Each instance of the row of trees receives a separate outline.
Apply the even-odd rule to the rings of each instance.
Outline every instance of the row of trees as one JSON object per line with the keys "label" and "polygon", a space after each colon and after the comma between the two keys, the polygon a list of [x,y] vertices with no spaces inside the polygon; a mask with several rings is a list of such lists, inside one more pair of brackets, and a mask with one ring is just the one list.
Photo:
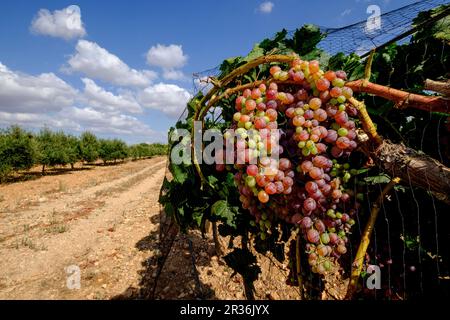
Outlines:
{"label": "row of trees", "polygon": [[43,174],[47,167],[71,165],[72,170],[77,162],[93,163],[100,159],[106,164],[109,162],[123,161],[128,158],[135,160],[166,154],[167,150],[167,146],[162,144],[149,144],[143,143],[129,146],[123,141],[119,139],[101,139],[89,132],[85,132],[79,137],[65,133],[61,131],[55,132],[46,128],[41,130],[38,134],[33,134],[17,126],[13,126],[7,129],[0,130],[0,180],[4,179],[13,173],[22,170],[27,170],[36,165],[41,165]]}

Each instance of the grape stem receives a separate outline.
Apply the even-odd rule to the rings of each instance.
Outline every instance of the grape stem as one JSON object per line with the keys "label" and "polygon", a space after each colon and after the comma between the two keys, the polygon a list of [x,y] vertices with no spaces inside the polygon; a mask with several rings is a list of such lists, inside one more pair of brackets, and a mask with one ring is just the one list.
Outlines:
{"label": "grape stem", "polygon": [[299,288],[300,300],[304,300],[303,287],[303,280],[301,270],[301,232],[299,228],[296,239],[296,269],[298,285]]}
{"label": "grape stem", "polygon": [[363,125],[364,131],[368,134],[370,139],[376,143],[378,145],[382,144],[382,139],[378,134],[374,124],[369,115],[366,108],[365,104],[352,97],[348,101],[358,110],[358,114],[361,121]]}
{"label": "grape stem", "polygon": [[218,232],[217,223],[218,222],[214,221],[212,223],[213,241],[214,239],[215,251],[218,258],[219,258],[223,255],[222,246],[218,236]]}
{"label": "grape stem", "polygon": [[380,208],[384,199],[394,186],[400,182],[400,178],[395,177],[386,185],[374,204],[371,210],[370,216],[368,221],[365,227],[356,256],[352,265],[352,271],[346,295],[345,300],[351,300],[356,290],[359,278],[362,270],[364,259],[366,255],[367,249],[370,243],[370,240]]}
{"label": "grape stem", "polygon": [[353,81],[344,84],[355,92],[362,92],[372,94],[393,101],[396,105],[396,107],[401,109],[409,107],[430,112],[440,112],[449,114],[450,112],[449,100],[442,97],[434,96],[427,96],[415,94],[400,90],[377,84],[370,82],[365,79]]}
{"label": "grape stem", "polygon": [[375,49],[372,49],[369,56],[368,56],[365,68],[365,74],[364,79],[368,81],[370,81],[371,76],[371,72],[372,64],[375,52]]}

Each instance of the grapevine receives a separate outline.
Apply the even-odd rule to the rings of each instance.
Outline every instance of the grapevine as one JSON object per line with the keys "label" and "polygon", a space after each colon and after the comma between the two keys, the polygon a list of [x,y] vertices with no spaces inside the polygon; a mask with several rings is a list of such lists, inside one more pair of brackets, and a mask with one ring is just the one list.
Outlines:
{"label": "grapevine", "polygon": [[[201,121],[203,130],[212,129],[221,131],[224,139],[223,149],[216,150],[214,164],[202,164],[192,142],[192,162],[168,166],[174,178],[164,182],[161,199],[167,214],[174,217],[182,230],[192,227],[198,227],[205,231],[206,221],[220,221],[219,231],[222,236],[242,236],[242,247],[224,257],[225,261],[244,277],[246,288],[257,278],[258,268],[249,257],[249,245],[269,244],[267,248],[284,241],[292,234],[298,232],[297,245],[303,252],[297,254],[291,269],[295,268],[299,285],[306,285],[300,278],[310,270],[321,277],[336,271],[342,258],[349,255],[353,228],[362,212],[378,212],[375,208],[367,207],[367,198],[374,195],[365,194],[365,183],[359,175],[369,172],[378,179],[383,170],[391,175],[394,181],[409,181],[419,188],[427,188],[435,195],[448,193],[449,170],[439,162],[403,145],[392,143],[381,135],[365,103],[373,107],[369,100],[363,101],[366,92],[394,102],[396,106],[425,111],[448,112],[448,101],[438,96],[433,97],[407,92],[371,82],[370,68],[373,56],[369,58],[366,66],[354,56],[343,57],[338,55],[331,58],[315,47],[321,37],[319,30],[308,26],[297,31],[293,40],[287,39],[284,31],[276,35],[276,40],[265,40],[256,46],[247,57],[224,60],[219,78],[211,78],[212,87],[207,93],[199,92],[188,104],[186,121],[179,121],[171,134],[183,129],[195,133],[194,121]],[[362,265],[360,260],[352,274],[352,293],[361,272]],[[358,250],[358,259],[364,256],[368,245],[370,232]],[[314,40],[299,48],[294,45],[301,41],[295,37],[305,37]],[[176,134],[171,147],[172,153],[177,143],[190,144]],[[375,218],[369,220],[366,230],[372,230]],[[246,241],[249,234],[254,236],[252,241]],[[204,143],[202,150],[210,147],[208,143]],[[222,120],[217,123],[217,110]],[[383,192],[380,201],[387,195]],[[427,179],[424,184],[423,173]]]}

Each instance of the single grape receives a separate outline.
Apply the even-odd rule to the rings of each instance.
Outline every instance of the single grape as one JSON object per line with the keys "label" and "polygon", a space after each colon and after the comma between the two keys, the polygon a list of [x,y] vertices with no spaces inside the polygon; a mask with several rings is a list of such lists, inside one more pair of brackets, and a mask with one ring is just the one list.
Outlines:
{"label": "single grape", "polygon": [[313,167],[314,169],[314,166],[312,162],[310,161],[303,161],[301,165],[301,169],[304,173],[308,173]]}
{"label": "single grape", "polygon": [[249,176],[251,176],[255,177],[258,173],[258,167],[256,165],[252,164],[248,166],[246,171]]}
{"label": "single grape", "polygon": [[303,208],[307,211],[311,211],[315,210],[317,206],[316,201],[312,198],[308,198],[304,201],[303,206]]}
{"label": "single grape", "polygon": [[308,255],[308,261],[309,265],[314,266],[317,264],[318,258],[316,254],[312,253]]}
{"label": "single grape", "polygon": [[255,187],[256,183],[255,177],[251,176],[247,176],[246,178],[246,182],[247,186],[251,188],[254,187]]}
{"label": "single grape", "polygon": [[310,181],[308,181],[305,186],[305,190],[306,189],[308,193],[312,194],[316,192],[318,190],[318,186],[316,182]]}
{"label": "single grape", "polygon": [[269,196],[265,191],[261,190],[258,194],[258,198],[261,203],[267,203],[269,200]]}
{"label": "single grape", "polygon": [[309,171],[309,176],[310,174],[311,178],[316,179],[314,180],[321,179],[323,176],[323,170],[320,168],[314,167]]}
{"label": "single grape", "polygon": [[319,256],[324,257],[328,255],[328,250],[327,246],[326,246],[322,244],[321,244],[317,246],[317,252]]}
{"label": "single grape", "polygon": [[313,222],[310,217],[304,217],[301,221],[301,226],[306,229],[308,229],[312,227],[313,223]]}
{"label": "single grape", "polygon": [[276,73],[281,71],[281,68],[278,66],[272,66],[270,69],[270,73],[272,76]]}
{"label": "single grape", "polygon": [[347,75],[345,71],[340,70],[335,72],[337,78],[339,78],[343,80],[346,80],[347,79]]}
{"label": "single grape", "polygon": [[267,184],[265,188],[265,192],[269,195],[273,195],[273,194],[277,193],[277,189],[275,184],[271,182]]}
{"label": "single grape", "polygon": [[330,86],[330,81],[326,78],[322,78],[316,81],[316,86],[318,90],[323,91],[328,90],[328,89]]}
{"label": "single grape", "polygon": [[320,70],[319,63],[317,60],[313,60],[309,62],[309,69],[311,73],[316,73]]}
{"label": "single grape", "polygon": [[312,98],[309,102],[309,106],[312,110],[316,110],[320,108],[322,103],[322,101],[318,98]]}
{"label": "single grape", "polygon": [[322,233],[320,237],[322,243],[326,245],[327,244],[330,242],[330,238],[328,233]]}
{"label": "single grape", "polygon": [[318,243],[320,239],[319,237],[319,233],[314,229],[309,229],[307,233],[307,238],[309,242],[314,243]]}
{"label": "single grape", "polygon": [[327,71],[324,75],[325,78],[329,81],[334,81],[332,80],[336,79],[336,73],[333,71]]}
{"label": "single grape", "polygon": [[336,251],[340,254],[345,254],[347,251],[346,247],[344,246],[346,245],[338,245],[336,250],[338,250]]}
{"label": "single grape", "polygon": [[337,132],[340,137],[344,137],[348,135],[348,131],[347,129],[343,127],[344,128],[341,128],[337,131],[339,132]]}
{"label": "single grape", "polygon": [[321,220],[317,220],[314,222],[314,226],[316,230],[320,233],[323,233],[326,229],[325,225]]}
{"label": "single grape", "polygon": [[[350,144],[350,140],[346,137],[339,137],[336,141],[336,146],[341,149],[345,149],[349,148]],[[345,128],[344,130],[346,130]]]}
{"label": "single grape", "polygon": [[261,92],[259,88],[254,88],[251,92],[251,98],[255,100],[261,97]]}
{"label": "single grape", "polygon": [[337,98],[342,95],[342,89],[336,86],[334,87],[330,90],[330,96],[334,98]]}

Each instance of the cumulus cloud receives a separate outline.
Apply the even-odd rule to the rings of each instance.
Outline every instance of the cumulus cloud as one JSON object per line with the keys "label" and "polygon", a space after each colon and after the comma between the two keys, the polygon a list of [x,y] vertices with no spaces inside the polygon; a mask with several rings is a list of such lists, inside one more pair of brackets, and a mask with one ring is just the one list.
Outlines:
{"label": "cumulus cloud", "polygon": [[258,9],[259,12],[267,14],[271,13],[274,7],[274,3],[273,3],[269,1],[264,1],[266,2],[261,3]]}
{"label": "cumulus cloud", "polygon": [[41,9],[33,19],[30,29],[32,33],[62,38],[68,40],[85,36],[86,32],[81,17],[81,11],[79,7],[75,5],[71,5],[61,10],[56,10],[52,13],[46,9]]}
{"label": "cumulus cloud", "polygon": [[83,78],[82,80],[85,86],[83,96],[83,100],[90,106],[96,109],[108,111],[117,113],[117,112],[140,113],[142,112],[142,108],[136,100],[131,92],[126,92],[123,94],[116,95],[111,92],[107,91],[103,88],[99,86],[92,80],[87,78]]}
{"label": "cumulus cloud", "polygon": [[88,107],[83,108],[79,107],[67,107],[54,115],[46,114],[14,113],[4,112],[0,111],[0,126],[8,126],[12,124],[17,124],[28,129],[40,129],[45,126],[54,130],[60,129],[66,131],[77,132],[79,133],[87,130],[103,136],[117,136],[131,143],[142,142],[166,142],[166,133],[154,130],[137,118],[128,115],[120,114],[110,114],[106,112],[102,112]]}
{"label": "cumulus cloud", "polygon": [[175,70],[171,69],[173,70],[163,70],[163,78],[167,80],[186,80],[187,78],[185,74],[181,71],[179,70]]}
{"label": "cumulus cloud", "polygon": [[68,119],[64,113],[65,108],[61,111],[55,114],[49,114],[19,113],[14,113],[4,112],[0,111],[0,126],[19,125],[27,129],[40,129],[46,127],[56,130],[60,129],[63,130],[81,131],[81,126],[77,123],[71,119]]}
{"label": "cumulus cloud", "polygon": [[191,94],[186,90],[176,85],[160,83],[149,87],[143,90],[139,95],[138,100],[142,106],[153,109],[158,110],[171,117],[177,118],[176,117],[180,116],[186,106],[186,104],[191,97]]}
{"label": "cumulus cloud", "polygon": [[88,128],[92,131],[102,133],[112,133],[122,135],[122,134],[127,135],[137,134],[142,135],[150,135],[155,132],[149,126],[133,116],[122,114],[110,114],[93,109],[89,107],[82,108],[76,107],[70,107],[65,110],[64,116],[78,123],[81,128]]}
{"label": "cumulus cloud", "polygon": [[188,59],[188,56],[184,54],[181,45],[176,45],[172,44],[168,46],[157,44],[156,46],[152,46],[147,53],[147,64],[160,67],[164,69],[174,69],[183,67],[186,63]]}
{"label": "cumulus cloud", "polygon": [[63,71],[70,72],[79,72],[84,74],[93,79],[99,79],[120,86],[132,86],[143,87],[148,85],[158,76],[154,71],[146,70],[136,70],[131,68],[115,55],[100,47],[97,43],[84,40],[79,40],[76,47],[76,53],[69,58],[68,65],[62,68]]}
{"label": "cumulus cloud", "polygon": [[147,64],[151,66],[156,66],[162,68],[163,72],[163,78],[167,80],[183,80],[187,78],[182,71],[178,70],[187,64],[188,56],[184,54],[181,45],[176,45],[172,44],[167,46],[159,44],[155,45],[157,46],[153,46],[148,50],[146,58],[147,58]]}
{"label": "cumulus cloud", "polygon": [[46,112],[57,111],[66,106],[69,106],[73,104],[77,94],[77,91],[53,73],[45,73],[35,76],[12,71],[0,62],[0,111],[12,113],[42,113]]}

